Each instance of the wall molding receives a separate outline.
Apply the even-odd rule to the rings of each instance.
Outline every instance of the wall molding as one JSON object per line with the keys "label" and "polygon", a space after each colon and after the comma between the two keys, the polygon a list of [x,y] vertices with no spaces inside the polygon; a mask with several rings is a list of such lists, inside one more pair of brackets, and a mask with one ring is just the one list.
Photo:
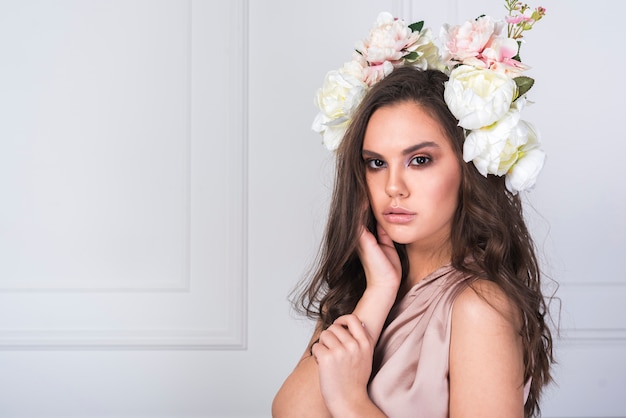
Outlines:
{"label": "wall molding", "polygon": [[594,329],[572,328],[562,329],[558,340],[566,342],[584,342],[600,344],[613,343],[626,343],[626,328],[608,329]]}
{"label": "wall molding", "polygon": [[[0,323],[0,350],[75,349],[201,349],[230,350],[245,349],[247,345],[247,244],[248,147],[247,143],[248,107],[248,0],[236,0],[216,3],[190,0],[180,7],[188,7],[189,29],[189,116],[185,142],[187,171],[183,187],[187,219],[182,220],[186,228],[181,276],[168,281],[144,279],[128,282],[113,279],[104,283],[80,283],[67,281],[55,283],[36,282],[26,283],[11,282],[0,284],[0,297],[4,302],[0,312],[7,319]],[[212,203],[204,196],[197,199],[198,190],[208,195],[212,184],[198,184],[198,179],[226,183],[229,193],[220,204],[226,208],[227,217],[221,216],[228,232],[222,241],[227,246],[217,255],[220,266],[205,265],[206,249],[197,246],[213,239],[204,208]],[[206,179],[198,169],[198,152],[206,151],[207,129],[199,133],[198,126],[211,116],[221,118],[212,122],[223,125],[228,134],[226,139],[220,138],[225,150],[219,152],[219,158],[228,158],[228,171],[223,178]],[[194,35],[207,37],[207,22],[212,22],[216,12],[210,8],[220,7],[228,33],[222,34],[228,41],[229,59],[220,59],[223,73],[216,75],[206,71],[208,60],[193,56],[193,50],[210,55],[210,39],[195,39]],[[217,80],[227,85],[228,96],[219,105],[227,108],[228,116],[224,118],[210,113],[210,96],[205,89]],[[53,312],[55,308],[67,309],[67,323],[46,318],[46,312]],[[74,310],[77,316],[93,315],[96,319],[82,326],[72,318]],[[126,320],[117,310],[122,303],[133,316]],[[193,200],[204,200],[199,209],[191,204]],[[211,307],[215,301],[219,302],[221,309]],[[205,94],[192,100],[191,94]]]}
{"label": "wall molding", "polygon": [[[626,283],[616,282],[612,283],[608,282],[577,282],[573,283],[561,283],[555,296],[561,299],[560,311],[553,312],[554,316],[560,315],[564,323],[560,328],[558,339],[564,342],[584,342],[602,344],[607,343],[621,343],[626,342],[626,313],[621,303],[626,297]],[[600,300],[604,301],[609,305],[614,305],[612,310],[601,311],[594,309],[595,303]],[[593,323],[599,326],[589,326],[587,319],[590,315],[594,317]]]}

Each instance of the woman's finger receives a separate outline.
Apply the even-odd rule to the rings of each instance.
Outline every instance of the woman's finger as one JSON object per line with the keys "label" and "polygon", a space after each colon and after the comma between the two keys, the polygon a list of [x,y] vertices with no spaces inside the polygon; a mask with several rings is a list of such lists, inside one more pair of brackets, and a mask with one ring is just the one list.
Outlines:
{"label": "woman's finger", "polygon": [[371,342],[370,340],[370,336],[366,329],[366,325],[355,315],[350,314],[342,316],[336,319],[333,325],[338,325],[345,328],[346,332],[349,332],[350,336],[356,340],[361,346],[365,345],[369,346]]}
{"label": "woman's finger", "polygon": [[321,332],[319,337],[318,344],[321,344],[330,349],[332,349],[342,345],[342,343],[335,332],[333,332],[330,328]]}
{"label": "woman's finger", "polygon": [[361,227],[358,244],[359,244],[357,249],[360,256],[369,251],[375,251],[378,246],[378,243],[375,236],[365,227]]}

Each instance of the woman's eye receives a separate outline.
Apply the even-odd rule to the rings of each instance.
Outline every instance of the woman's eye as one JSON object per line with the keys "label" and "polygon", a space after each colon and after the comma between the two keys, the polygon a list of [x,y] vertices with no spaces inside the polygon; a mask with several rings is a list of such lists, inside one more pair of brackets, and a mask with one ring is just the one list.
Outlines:
{"label": "woman's eye", "polygon": [[381,168],[385,166],[385,162],[383,160],[377,159],[372,159],[367,162],[368,167],[373,168]]}
{"label": "woman's eye", "polygon": [[411,161],[411,165],[415,165],[418,166],[426,164],[430,162],[431,160],[429,157],[425,156],[415,156]]}

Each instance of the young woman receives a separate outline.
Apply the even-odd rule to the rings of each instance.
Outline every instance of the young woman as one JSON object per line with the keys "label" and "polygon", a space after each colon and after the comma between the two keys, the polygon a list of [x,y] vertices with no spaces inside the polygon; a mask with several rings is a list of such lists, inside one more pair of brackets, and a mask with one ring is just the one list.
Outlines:
{"label": "young woman", "polygon": [[[337,172],[327,227],[317,269],[300,298],[301,307],[317,321],[317,328],[301,360],[276,395],[271,412],[276,417],[520,417],[538,414],[540,391],[549,382],[552,359],[551,334],[544,320],[546,309],[540,283],[540,274],[531,239],[524,222],[520,199],[507,176],[485,175],[479,171],[480,162],[466,163],[468,135],[445,98],[449,76],[440,70],[400,66],[372,85],[359,106],[337,148]],[[519,147],[515,163],[521,163]]]}

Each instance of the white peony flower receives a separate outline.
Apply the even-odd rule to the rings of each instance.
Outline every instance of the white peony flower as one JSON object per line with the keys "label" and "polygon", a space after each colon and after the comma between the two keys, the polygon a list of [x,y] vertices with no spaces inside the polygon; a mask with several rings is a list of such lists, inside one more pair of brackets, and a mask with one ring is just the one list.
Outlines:
{"label": "white peony flower", "polygon": [[540,149],[539,135],[530,123],[525,122],[528,129],[528,141],[517,150],[517,159],[510,169],[505,178],[505,183],[508,190],[514,194],[516,194],[520,191],[526,190],[534,186],[537,178],[544,165],[546,156],[544,151]]}
{"label": "white peony flower", "polygon": [[520,124],[520,113],[524,105],[523,99],[515,102],[504,116],[496,123],[484,128],[471,131],[467,136],[464,142],[463,151],[463,157],[464,161],[468,162],[472,161],[480,173],[485,177],[489,174],[499,175],[500,176],[506,173],[510,166],[509,162],[511,154],[520,146],[527,141],[525,127]]}
{"label": "white peony flower", "polygon": [[457,66],[451,73],[449,80],[446,84],[444,94],[445,101],[452,113],[459,121],[458,125],[469,130],[482,128],[490,125],[499,120],[509,110],[517,88],[515,82],[504,74],[481,68],[465,65]]}
{"label": "white peony flower", "polygon": [[430,29],[426,29],[422,30],[422,36],[419,43],[416,45],[415,52],[419,53],[419,58],[415,61],[411,61],[411,65],[415,66],[423,70],[430,69],[435,69],[444,72],[446,71],[446,64],[441,59],[439,48],[432,42],[431,31]]}
{"label": "white peony flower", "polygon": [[328,150],[333,151],[337,149],[345,133],[349,122],[347,118],[334,120],[328,119],[321,111],[315,118],[312,125],[312,129],[322,135],[324,145],[325,145]]}
{"label": "white peony flower", "polygon": [[500,176],[506,175],[505,182],[508,189],[515,194],[534,185],[537,176],[543,165],[544,153],[539,148],[539,141],[538,134],[534,127],[529,123],[520,119],[520,113],[524,105],[524,99],[520,97],[501,120],[487,128],[471,131],[464,142],[463,157],[466,162],[473,162],[479,172],[485,177],[489,174]]}
{"label": "white peony flower", "polygon": [[313,121],[312,130],[322,134],[325,146],[330,150],[335,150],[339,144],[354,112],[362,100],[367,88],[363,80],[364,71],[355,61],[346,63],[340,70],[331,71],[326,75],[323,86],[317,92],[315,103],[320,111]]}

